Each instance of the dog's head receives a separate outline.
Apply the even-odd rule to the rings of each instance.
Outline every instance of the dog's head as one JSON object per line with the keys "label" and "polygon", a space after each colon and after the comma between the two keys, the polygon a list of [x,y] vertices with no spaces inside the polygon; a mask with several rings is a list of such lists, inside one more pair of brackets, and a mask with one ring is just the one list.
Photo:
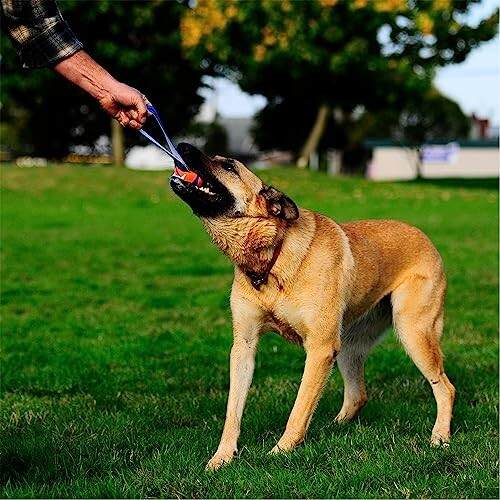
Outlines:
{"label": "dog's head", "polygon": [[203,181],[201,187],[185,181],[180,176],[171,176],[170,184],[175,193],[192,208],[193,212],[201,218],[234,217],[273,217],[285,220],[297,219],[299,215],[298,209],[294,202],[287,196],[274,188],[266,185],[239,161],[218,156],[209,157],[193,146],[187,143],[181,143],[178,147],[178,151],[189,168],[199,175]]}

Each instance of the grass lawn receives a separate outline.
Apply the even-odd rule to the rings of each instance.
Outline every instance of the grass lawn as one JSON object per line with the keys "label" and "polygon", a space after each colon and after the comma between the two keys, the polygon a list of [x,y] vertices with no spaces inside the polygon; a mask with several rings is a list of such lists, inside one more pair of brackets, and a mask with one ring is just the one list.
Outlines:
{"label": "grass lawn", "polygon": [[450,449],[431,449],[428,444],[436,407],[429,387],[391,333],[369,356],[365,373],[370,401],[356,422],[340,427],[332,421],[342,403],[341,377],[335,368],[312,421],[306,443],[287,456],[267,456],[283,430],[299,385],[304,359],[303,351],[275,335],[267,335],[260,344],[254,380],[243,419],[239,459],[217,473],[204,473],[205,464],[217,447],[225,414],[231,327],[228,299],[233,267],[211,243],[200,223],[167,186],[167,174],[95,167],[1,168],[2,305],[0,441],[0,497],[375,497],[498,498],[498,185],[496,180],[374,183],[359,179],[333,179],[317,173],[294,170],[267,170],[261,177],[288,193],[299,205],[320,211],[340,221],[365,218],[398,218],[420,227],[431,237],[444,258],[449,284],[443,349],[446,355],[446,371],[458,390]]}

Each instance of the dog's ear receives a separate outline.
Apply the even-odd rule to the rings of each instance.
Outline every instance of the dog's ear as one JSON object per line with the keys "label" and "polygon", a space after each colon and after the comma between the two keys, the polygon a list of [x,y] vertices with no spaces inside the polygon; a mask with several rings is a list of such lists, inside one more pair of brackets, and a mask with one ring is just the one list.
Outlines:
{"label": "dog's ear", "polygon": [[271,186],[264,186],[260,193],[266,200],[268,211],[273,216],[287,220],[296,220],[299,216],[299,211],[295,203],[288,196]]}

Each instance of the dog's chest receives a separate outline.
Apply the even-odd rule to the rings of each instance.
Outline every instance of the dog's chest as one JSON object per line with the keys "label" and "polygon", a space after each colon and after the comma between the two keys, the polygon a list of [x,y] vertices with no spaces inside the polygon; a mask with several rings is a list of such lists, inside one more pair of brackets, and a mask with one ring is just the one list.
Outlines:
{"label": "dog's chest", "polygon": [[287,340],[295,344],[302,346],[303,342],[302,338],[293,326],[292,326],[285,320],[279,318],[273,314],[270,314],[269,317],[270,321],[270,325],[273,330],[274,331]]}
{"label": "dog's chest", "polygon": [[281,289],[273,287],[265,287],[260,293],[254,293],[252,299],[264,314],[264,330],[275,332],[292,343],[303,346],[305,328],[304,317],[300,307],[294,299],[284,295]]}
{"label": "dog's chest", "polygon": [[304,338],[302,334],[304,330],[303,319],[298,308],[294,307],[286,301],[278,301],[273,304],[273,307],[267,308],[267,314],[268,324],[271,329],[287,340],[302,347]]}

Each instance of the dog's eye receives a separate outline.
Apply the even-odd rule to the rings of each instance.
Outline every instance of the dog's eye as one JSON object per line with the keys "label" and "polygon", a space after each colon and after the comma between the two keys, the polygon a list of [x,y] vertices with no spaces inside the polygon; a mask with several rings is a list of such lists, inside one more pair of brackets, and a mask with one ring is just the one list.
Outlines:
{"label": "dog's eye", "polygon": [[227,171],[230,172],[236,173],[235,165],[232,162],[228,161],[222,161],[221,164],[222,168]]}

